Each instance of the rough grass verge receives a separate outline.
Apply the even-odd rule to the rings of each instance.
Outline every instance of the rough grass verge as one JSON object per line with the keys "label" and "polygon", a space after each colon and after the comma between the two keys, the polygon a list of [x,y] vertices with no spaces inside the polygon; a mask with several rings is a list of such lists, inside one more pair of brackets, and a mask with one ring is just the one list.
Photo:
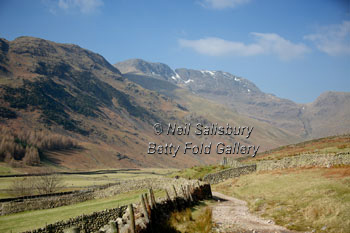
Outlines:
{"label": "rough grass verge", "polygon": [[178,211],[171,214],[168,225],[169,224],[172,228],[174,228],[179,232],[196,232],[207,233],[211,232],[212,226],[212,209],[204,204],[203,204],[193,208],[188,208],[182,211]]}
{"label": "rough grass verge", "polygon": [[284,226],[292,230],[305,231],[311,231],[314,229],[318,232],[350,232],[350,178],[349,167],[343,167],[339,168],[328,168],[296,169],[249,174],[235,179],[230,179],[222,183],[213,186],[213,190],[245,200],[248,204],[251,211],[255,212],[263,217],[269,218],[273,218],[276,223]]}

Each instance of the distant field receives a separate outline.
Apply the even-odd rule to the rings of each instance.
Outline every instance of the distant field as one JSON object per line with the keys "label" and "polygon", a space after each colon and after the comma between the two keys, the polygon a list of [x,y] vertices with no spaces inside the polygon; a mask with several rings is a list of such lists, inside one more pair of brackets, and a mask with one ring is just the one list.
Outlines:
{"label": "distant field", "polygon": [[312,231],[313,228],[318,232],[350,232],[350,167],[342,167],[338,168],[328,168],[297,169],[256,173],[242,176],[236,179],[230,179],[222,183],[213,186],[212,189],[247,201],[251,211],[256,212],[267,218],[272,218],[277,224],[282,225],[290,229],[301,231]]}
{"label": "distant field", "polygon": [[[70,191],[83,189],[92,186],[118,182],[119,181],[129,179],[138,179],[156,177],[160,177],[167,176],[172,173],[178,171],[178,169],[170,169],[148,168],[143,169],[133,170],[111,170],[111,173],[106,172],[106,174],[78,174],[62,175],[63,181],[63,187],[61,191]],[[17,179],[23,179],[20,177],[0,177],[0,198],[7,198],[12,196],[8,191],[13,181]]]}
{"label": "distant field", "polygon": [[[101,211],[107,209],[115,208],[119,206],[124,205],[131,203],[136,203],[140,202],[139,197],[141,193],[144,193],[148,190],[138,190],[140,191],[135,191],[118,195],[112,197],[101,199],[88,201],[72,205],[66,206],[50,209],[30,211],[9,215],[4,216],[0,216],[0,232],[21,232],[26,230],[30,230],[45,226],[45,224],[53,223],[61,220],[65,220],[71,218],[84,214],[89,214],[96,211]],[[154,192],[156,197],[165,197],[165,191],[155,190]]]}

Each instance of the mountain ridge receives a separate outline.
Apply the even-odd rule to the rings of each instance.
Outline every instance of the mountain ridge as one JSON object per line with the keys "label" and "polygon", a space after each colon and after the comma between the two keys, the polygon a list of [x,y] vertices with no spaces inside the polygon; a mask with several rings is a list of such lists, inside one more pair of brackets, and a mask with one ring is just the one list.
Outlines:
{"label": "mountain ridge", "polygon": [[[203,142],[215,144],[221,141],[229,145],[235,143],[261,145],[261,151],[283,145],[301,141],[303,138],[294,133],[265,121],[242,114],[222,101],[203,95],[199,90],[214,86],[211,82],[229,76],[231,81],[236,83],[235,90],[246,95],[265,95],[248,80],[221,72],[217,72],[217,79],[210,77],[211,73],[207,71],[196,71],[197,78],[189,71],[190,76],[186,79],[161,62],[148,65],[144,62],[145,71],[141,72],[131,67],[132,72],[126,73],[121,72],[100,55],[75,45],[57,43],[38,38],[22,37],[11,41],[0,39],[0,125],[17,132],[47,130],[77,139],[83,149],[66,155],[60,152],[44,154],[45,160],[62,167],[77,169],[115,167],[183,167],[218,162],[222,155],[198,155],[181,152],[174,158],[168,155],[160,154],[148,155],[147,150],[150,141],[160,145],[170,143],[183,146],[188,141],[199,145]],[[209,125],[213,123],[241,126],[254,126],[254,134],[249,140],[237,137],[211,137],[190,135],[189,137],[160,135],[154,135],[153,123],[185,125],[187,123],[195,124],[199,122]],[[192,85],[189,79],[199,81],[202,74],[209,81],[200,86],[192,86],[192,90],[187,87]],[[246,87],[238,85],[245,82]],[[177,71],[181,74],[187,70]],[[251,87],[251,93],[246,90]]]}
{"label": "mountain ridge", "polygon": [[[278,97],[272,94],[262,92],[256,85],[247,79],[222,71],[197,70],[184,68],[172,70],[176,78],[170,79],[169,78],[163,79],[182,87],[188,88],[192,92],[199,95],[204,98],[226,105],[238,112],[260,121],[267,122],[275,126],[292,132],[300,136],[305,139],[316,138],[322,136],[331,136],[325,132],[330,130],[334,133],[347,133],[346,128],[350,128],[350,122],[345,118],[350,115],[350,111],[345,108],[350,103],[349,99],[350,93],[342,92],[330,92],[334,95],[326,94],[329,92],[322,93],[314,102],[307,104],[299,104],[287,99]],[[343,129],[334,121],[327,119],[327,121],[333,123],[328,127],[323,127],[326,129],[315,129],[321,126],[310,124],[313,120],[312,111],[321,104],[316,104],[321,100],[325,102],[323,96],[328,96],[328,99],[332,98],[339,101],[337,103],[333,101],[333,105],[337,104],[343,117],[339,118],[344,120],[346,127]],[[122,70],[134,70],[132,71],[141,75],[143,71],[139,69],[137,65],[131,68],[126,66],[136,64],[141,61],[145,65],[147,61],[140,59],[134,60],[127,60],[127,63],[119,62],[114,66],[125,68]],[[328,107],[332,109],[332,115],[340,111],[329,105]],[[152,76],[152,70],[147,70],[147,75]],[[343,96],[343,102],[339,104],[340,96]],[[163,75],[157,71],[157,78]],[[338,130],[331,130],[334,126]],[[167,69],[171,69],[168,65]]]}

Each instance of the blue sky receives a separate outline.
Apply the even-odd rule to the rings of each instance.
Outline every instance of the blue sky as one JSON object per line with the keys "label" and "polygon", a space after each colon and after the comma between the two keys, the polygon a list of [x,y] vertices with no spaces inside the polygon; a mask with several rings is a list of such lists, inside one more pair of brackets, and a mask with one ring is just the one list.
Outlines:
{"label": "blue sky", "polygon": [[33,36],[63,43],[73,43],[103,55],[111,64],[131,58],[141,58],[149,61],[166,63],[172,68],[188,68],[226,71],[251,80],[263,91],[301,103],[311,102],[324,91],[350,91],[350,0],[186,0],[42,0],[34,1],[2,0],[0,4],[0,37],[12,40],[19,36]]}

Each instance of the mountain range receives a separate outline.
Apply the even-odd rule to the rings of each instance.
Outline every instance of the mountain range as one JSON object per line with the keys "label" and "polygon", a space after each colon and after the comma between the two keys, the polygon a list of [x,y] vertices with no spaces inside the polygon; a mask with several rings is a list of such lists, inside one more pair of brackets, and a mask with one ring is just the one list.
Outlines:
{"label": "mountain range", "polygon": [[[176,157],[164,154],[147,154],[149,143],[182,145],[190,140],[194,145],[209,141],[231,143],[237,142],[261,145],[261,151],[287,144],[324,136],[349,133],[350,125],[350,93],[330,92],[324,93],[311,104],[300,104],[262,92],[255,84],[244,78],[222,71],[195,70],[182,68],[173,70],[166,64],[149,62],[139,59],[132,59],[112,65],[100,55],[72,44],[62,44],[38,38],[28,37],[20,37],[12,41],[0,38],[0,125],[17,132],[48,130],[77,140],[81,146],[79,150],[44,152],[43,162],[54,164],[61,168],[76,169],[118,167],[182,167],[216,162],[222,158],[218,155],[201,155],[179,152]],[[207,126],[213,123],[255,127],[251,138],[208,136],[156,135],[153,128],[154,123],[160,123],[164,126],[170,123],[181,125],[199,122]]]}
{"label": "mountain range", "polygon": [[[314,102],[307,104],[298,104],[290,100],[276,97],[275,95],[262,92],[255,84],[245,78],[221,71],[197,70],[183,68],[172,70],[167,64],[146,62],[140,59],[132,59],[114,64],[125,76],[142,75],[164,80],[184,88],[201,97],[226,106],[238,113],[260,121],[265,122],[292,133],[304,139],[308,139],[322,137],[337,134],[348,133],[350,126],[350,94],[343,92],[327,92],[318,97]],[[142,81],[132,79],[137,82],[142,86]]]}

